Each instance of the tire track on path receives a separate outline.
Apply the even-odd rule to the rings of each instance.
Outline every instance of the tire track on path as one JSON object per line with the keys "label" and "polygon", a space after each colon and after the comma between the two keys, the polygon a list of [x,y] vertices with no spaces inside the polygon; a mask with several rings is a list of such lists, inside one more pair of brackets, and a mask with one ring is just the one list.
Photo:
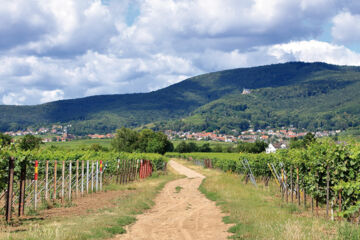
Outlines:
{"label": "tire track on path", "polygon": [[[158,195],[155,200],[155,206],[144,214],[138,216],[136,223],[127,228],[127,234],[119,235],[115,239],[128,240],[205,240],[214,239],[218,240],[225,239],[231,235],[227,232],[228,226],[222,222],[222,217],[225,216],[215,204],[199,192],[198,188],[205,177],[198,173],[172,160],[169,163],[171,167],[181,174],[186,176],[186,178],[175,180],[167,183],[162,191]],[[175,189],[177,186],[183,188],[177,193]]]}

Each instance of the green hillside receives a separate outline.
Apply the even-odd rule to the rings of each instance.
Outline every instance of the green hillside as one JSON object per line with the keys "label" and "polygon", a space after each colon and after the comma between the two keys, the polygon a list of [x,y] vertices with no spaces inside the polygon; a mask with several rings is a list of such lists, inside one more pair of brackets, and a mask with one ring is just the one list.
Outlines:
{"label": "green hillside", "polygon": [[[357,95],[360,89],[360,67],[345,67],[319,63],[310,63],[292,62],[258,67],[229,70],[206,74],[191,78],[163,89],[148,93],[96,96],[77,99],[57,101],[35,106],[12,106],[0,105],[0,131],[21,129],[30,126],[41,126],[56,123],[71,123],[73,132],[77,134],[109,132],[122,126],[137,127],[147,124],[158,129],[172,128],[177,129],[211,130],[220,128],[226,131],[233,129],[242,130],[250,126],[259,127],[271,126],[275,127],[292,125],[311,129],[321,127],[327,129],[345,128],[358,125],[360,114],[359,105],[360,99]],[[240,94],[244,88],[252,89],[251,94],[245,95]]]}

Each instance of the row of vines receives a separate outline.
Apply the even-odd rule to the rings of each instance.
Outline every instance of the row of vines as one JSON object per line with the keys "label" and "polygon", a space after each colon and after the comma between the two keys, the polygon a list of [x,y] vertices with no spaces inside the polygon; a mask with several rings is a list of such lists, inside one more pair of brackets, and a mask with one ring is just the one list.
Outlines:
{"label": "row of vines", "polygon": [[50,200],[56,202],[58,198],[63,204],[66,195],[67,201],[71,201],[73,196],[76,197],[102,190],[102,185],[110,182],[125,183],[141,178],[146,178],[154,171],[166,169],[167,157],[157,154],[153,154],[104,152],[73,150],[60,150],[44,149],[29,151],[20,151],[13,148],[4,148],[0,150],[0,200],[5,206],[1,211],[6,211],[6,218],[10,221],[12,208],[6,206],[18,203],[18,208],[19,216],[24,215],[23,206],[25,204],[36,209],[38,201],[45,204]]}
{"label": "row of vines", "polygon": [[[251,168],[252,174],[257,178],[269,178],[273,176],[272,165],[280,176],[282,172],[286,180],[286,189],[290,188],[293,189],[293,186],[289,186],[290,182],[299,184],[300,192],[304,193],[318,204],[331,204],[339,216],[352,220],[359,220],[360,210],[360,146],[356,144],[339,144],[329,141],[311,143],[306,149],[291,149],[279,150],[275,153],[269,154],[262,153],[258,154],[212,153],[187,153],[183,154],[169,153],[168,156],[198,160],[211,159],[213,167],[226,171],[244,174],[248,174]],[[248,168],[242,163],[245,159],[249,164],[250,168]]]}

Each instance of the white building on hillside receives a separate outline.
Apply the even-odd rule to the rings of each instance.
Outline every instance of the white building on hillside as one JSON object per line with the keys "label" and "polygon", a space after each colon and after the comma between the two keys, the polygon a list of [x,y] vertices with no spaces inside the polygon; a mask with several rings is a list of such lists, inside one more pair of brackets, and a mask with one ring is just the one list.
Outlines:
{"label": "white building on hillside", "polygon": [[272,144],[268,144],[270,145],[266,148],[266,153],[268,154],[277,152],[276,151],[276,149]]}

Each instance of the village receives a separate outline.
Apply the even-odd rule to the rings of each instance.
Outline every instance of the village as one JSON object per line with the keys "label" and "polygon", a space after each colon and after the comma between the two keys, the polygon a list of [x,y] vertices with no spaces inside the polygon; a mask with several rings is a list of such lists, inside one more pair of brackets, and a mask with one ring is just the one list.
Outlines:
{"label": "village", "polygon": [[[272,129],[260,130],[256,130],[251,129],[244,131],[237,135],[222,134],[217,131],[211,132],[206,132],[176,131],[168,130],[164,132],[170,140],[190,140],[203,141],[210,140],[214,141],[236,143],[239,141],[248,142],[252,143],[258,140],[279,145],[285,144],[287,146],[290,139],[301,138],[305,136],[309,131],[299,131],[294,128],[284,128],[277,130]],[[334,131],[318,131],[313,133],[317,138],[324,137],[333,136],[341,132],[341,130]]]}
{"label": "village", "polygon": [[[239,141],[248,142],[252,143],[258,140],[273,144],[277,148],[283,148],[288,146],[290,139],[302,138],[309,132],[304,130],[299,130],[290,126],[289,128],[275,129],[263,129],[255,130],[251,129],[242,132],[235,135],[223,134],[218,131],[209,132],[201,131],[203,132],[181,131],[165,130],[164,132],[168,137],[169,140],[182,140],[205,141],[216,141],[221,142],[236,143]],[[51,128],[42,127],[35,130],[30,128],[25,130],[13,131],[5,132],[5,134],[15,137],[17,136],[32,135],[38,135],[42,136],[44,142],[63,142],[81,139],[110,139],[114,137],[115,133],[99,134],[89,134],[85,136],[77,136],[68,133],[68,129],[72,127],[71,125],[52,125]],[[318,138],[323,137],[333,136],[340,133],[342,130],[337,130],[333,131],[317,131],[312,133]]]}

